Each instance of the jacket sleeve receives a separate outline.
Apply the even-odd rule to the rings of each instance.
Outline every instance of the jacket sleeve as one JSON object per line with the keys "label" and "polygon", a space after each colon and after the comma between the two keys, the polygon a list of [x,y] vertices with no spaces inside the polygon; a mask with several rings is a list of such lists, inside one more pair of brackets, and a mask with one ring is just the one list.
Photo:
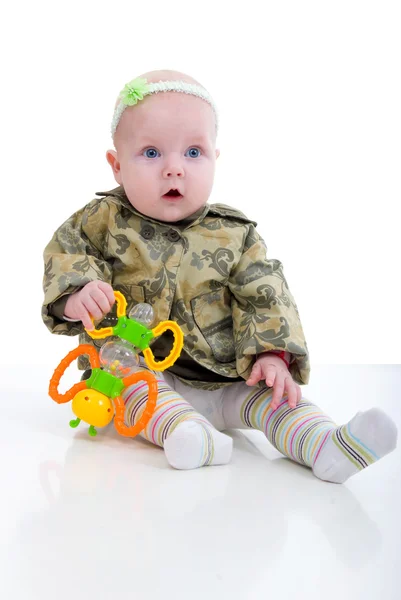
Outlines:
{"label": "jacket sleeve", "polygon": [[62,313],[67,296],[73,293],[91,281],[101,280],[111,284],[112,278],[112,269],[103,255],[109,215],[109,209],[106,201],[95,200],[73,215],[59,227],[44,250],[44,262],[45,268],[43,281],[44,299],[42,307],[42,317],[45,324],[52,333],[67,335],[76,335],[83,331],[82,322],[68,322],[62,319]]}
{"label": "jacket sleeve", "polygon": [[290,372],[294,380],[300,384],[307,384],[309,380],[310,366],[307,346],[295,301],[288,287],[280,261],[266,258],[266,245],[254,227],[250,225],[240,260],[230,275],[228,285],[233,296],[232,303],[233,324],[237,371],[245,380],[249,375],[256,355],[267,351],[276,350],[290,352]]}

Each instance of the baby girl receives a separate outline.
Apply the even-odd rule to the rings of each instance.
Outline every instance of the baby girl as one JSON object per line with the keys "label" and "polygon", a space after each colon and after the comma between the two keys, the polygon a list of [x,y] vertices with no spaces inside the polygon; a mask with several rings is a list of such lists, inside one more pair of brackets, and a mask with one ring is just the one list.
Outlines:
{"label": "baby girl", "polygon": [[[168,319],[178,322],[184,333],[184,350],[175,364],[163,373],[155,371],[159,391],[157,409],[142,436],[164,449],[168,463],[179,470],[229,463],[232,452],[232,438],[221,432],[230,428],[258,428],[280,452],[299,463],[310,467],[318,478],[339,484],[396,448],[397,430],[393,420],[377,407],[358,414],[342,427],[302,396],[300,385],[308,383],[310,369],[308,351],[296,303],[289,289],[280,261],[266,257],[266,247],[252,220],[227,204],[209,204],[219,150],[215,149],[219,118],[212,97],[199,83],[187,75],[172,71],[156,71],[139,76],[124,87],[116,103],[111,129],[114,146],[106,155],[118,187],[101,193],[61,225],[45,249],[44,302],[42,309],[43,320],[53,334],[80,335],[80,342],[100,345],[103,341],[93,341],[83,329],[93,329],[92,319],[101,320],[101,328],[116,324],[113,289],[123,291],[130,307],[144,301],[153,306],[156,322]],[[145,386],[138,383],[125,391],[126,423],[131,426],[141,417],[147,399]],[[157,360],[168,356],[172,341],[166,334],[156,339],[151,347]],[[80,368],[88,368],[88,363],[81,359]]]}

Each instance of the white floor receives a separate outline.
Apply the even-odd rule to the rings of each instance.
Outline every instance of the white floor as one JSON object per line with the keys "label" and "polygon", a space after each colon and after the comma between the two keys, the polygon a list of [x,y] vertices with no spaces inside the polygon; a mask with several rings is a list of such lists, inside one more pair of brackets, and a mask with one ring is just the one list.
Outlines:
{"label": "white floor", "polygon": [[[149,600],[162,598],[187,599],[331,599],[398,600],[401,596],[401,464],[400,449],[341,486],[320,482],[308,470],[280,457],[259,432],[232,432],[235,448],[232,464],[224,467],[211,467],[188,472],[176,472],[167,465],[162,451],[137,438],[130,440],[119,437],[110,426],[91,439],[84,428],[73,430],[67,425],[72,415],[70,405],[58,406],[45,394],[52,368],[39,367],[22,375],[12,368],[3,367],[0,500],[0,599],[44,600],[130,598]],[[311,384],[303,389],[304,395],[340,422],[350,419],[358,410],[377,405],[390,413],[401,430],[401,366],[336,366],[313,367]]]}

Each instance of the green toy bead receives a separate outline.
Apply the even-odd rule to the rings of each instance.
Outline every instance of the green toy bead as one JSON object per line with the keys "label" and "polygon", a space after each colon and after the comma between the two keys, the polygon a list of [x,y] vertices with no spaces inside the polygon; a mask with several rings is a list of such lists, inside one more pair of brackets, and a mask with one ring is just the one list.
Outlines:
{"label": "green toy bead", "polygon": [[142,324],[125,316],[123,316],[118,319],[117,325],[113,329],[113,334],[129,342],[136,347],[143,351],[145,349],[149,347],[150,340],[154,338],[154,334]]}
{"label": "green toy bead", "polygon": [[87,388],[93,389],[104,394],[106,396],[110,398],[114,398],[122,394],[124,387],[123,381],[110,373],[99,368],[93,368],[91,375],[86,381]]}

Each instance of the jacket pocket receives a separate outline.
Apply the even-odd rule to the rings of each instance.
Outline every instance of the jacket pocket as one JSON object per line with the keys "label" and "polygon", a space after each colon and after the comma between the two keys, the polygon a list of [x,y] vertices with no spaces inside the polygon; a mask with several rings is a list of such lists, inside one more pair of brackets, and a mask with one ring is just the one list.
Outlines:
{"label": "jacket pocket", "polygon": [[225,287],[216,291],[205,293],[191,300],[191,306],[194,319],[199,329],[209,345],[214,356],[220,363],[227,363],[235,360],[235,347],[233,333],[233,323],[231,311],[231,299],[229,289]]}

